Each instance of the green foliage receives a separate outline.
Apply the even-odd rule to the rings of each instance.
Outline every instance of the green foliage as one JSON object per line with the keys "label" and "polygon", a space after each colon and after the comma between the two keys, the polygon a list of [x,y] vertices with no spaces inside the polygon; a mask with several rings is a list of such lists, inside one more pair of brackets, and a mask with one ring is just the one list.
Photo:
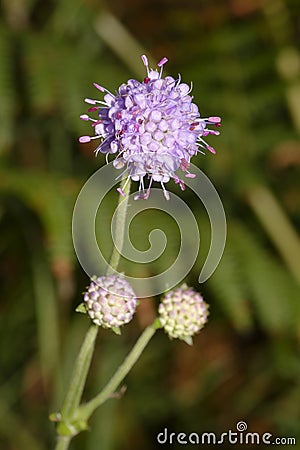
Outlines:
{"label": "green foliage", "polygon": [[0,94],[1,102],[0,121],[1,125],[0,144],[0,151],[1,153],[11,146],[13,140],[13,133],[14,117],[16,110],[16,98],[14,86],[14,71],[12,55],[14,50],[13,45],[13,36],[8,27],[0,23],[0,59],[1,63],[0,78]]}
{"label": "green foliage", "polygon": [[272,254],[246,226],[238,223],[232,223],[232,227],[229,231],[227,247],[219,268],[208,283],[212,291],[228,313],[237,329],[243,332],[250,332],[253,328],[255,321],[259,322],[262,329],[271,334],[285,333],[289,334],[293,329],[295,334],[299,328],[299,286],[290,273],[286,271],[276,256]]}
{"label": "green foliage", "polygon": [[[73,450],[156,448],[156,434],[166,426],[174,431],[225,432],[240,420],[246,420],[250,430],[300,438],[299,417],[300,394],[299,327],[299,238],[296,232],[300,222],[299,193],[299,132],[300,128],[299,67],[290,60],[282,66],[281,61],[287,50],[299,56],[299,5],[297,0],[257,1],[214,1],[158,2],[114,1],[108,4],[110,15],[99,1],[63,0],[58,2],[2,2],[0,25],[0,265],[1,297],[0,331],[1,351],[0,419],[0,447],[12,450],[17,448],[43,450],[53,444],[54,428],[47,420],[48,413],[59,408],[87,322],[85,315],[73,313],[82,300],[81,293],[88,281],[78,264],[72,243],[71,226],[73,205],[84,181],[104,162],[104,158],[94,159],[92,145],[78,146],[77,135],[86,133],[86,124],[77,119],[85,109],[83,99],[94,95],[93,81],[99,82],[114,91],[127,78],[140,77],[139,54],[141,47],[156,60],[165,55],[170,59],[167,69],[170,74],[181,73],[184,80],[193,81],[193,93],[203,116],[214,114],[223,116],[223,128],[216,144],[218,154],[194,159],[215,184],[224,203],[228,224],[228,236],[225,252],[217,271],[201,289],[210,307],[210,321],[190,349],[185,343],[170,342],[160,330],[126,381],[130,389],[121,402],[108,402],[91,423],[93,430],[74,439]],[[104,385],[138,335],[140,327],[152,316],[154,307],[150,298],[143,303],[145,313],[118,336],[102,331],[86,392],[86,400]],[[122,270],[134,271],[142,276],[162,271],[176,255],[178,231],[172,220],[162,218],[169,242],[166,253],[147,268],[122,261]],[[133,223],[131,233],[136,248],[145,249],[150,230],[157,227],[157,216],[146,214]],[[110,193],[97,220],[98,239],[107,234],[116,200],[116,193]],[[209,235],[209,227],[197,201],[187,191],[181,194],[194,211],[200,226],[202,239]],[[263,198],[252,193],[264,191],[278,203],[282,227]],[[204,254],[201,255],[187,281],[196,284]],[[111,239],[103,239],[103,253],[108,256],[111,249]],[[111,30],[100,26],[110,18]],[[188,243],[193,247],[193,235]],[[126,49],[121,56],[118,49]]]}

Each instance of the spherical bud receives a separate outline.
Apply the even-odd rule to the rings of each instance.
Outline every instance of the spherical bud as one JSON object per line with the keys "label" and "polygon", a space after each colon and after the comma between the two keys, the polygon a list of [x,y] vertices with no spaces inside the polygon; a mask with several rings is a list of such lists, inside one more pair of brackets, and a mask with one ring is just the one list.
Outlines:
{"label": "spherical bud", "polygon": [[184,285],[177,289],[172,291],[171,291],[164,295],[159,306],[158,312],[161,325],[170,338],[178,338],[192,345],[192,337],[201,330],[207,321],[208,315],[208,306],[203,299],[201,294]]}
{"label": "spherical bud", "polygon": [[108,276],[92,277],[91,282],[84,295],[84,302],[87,313],[95,324],[104,328],[110,328],[117,332],[119,331],[119,327],[131,321],[137,305],[137,298],[131,286],[125,279],[118,275],[112,275]]}

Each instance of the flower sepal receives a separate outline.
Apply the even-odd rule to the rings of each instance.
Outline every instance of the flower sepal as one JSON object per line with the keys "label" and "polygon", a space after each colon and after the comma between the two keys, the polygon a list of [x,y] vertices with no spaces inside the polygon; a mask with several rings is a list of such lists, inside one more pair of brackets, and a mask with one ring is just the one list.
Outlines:
{"label": "flower sepal", "polygon": [[185,336],[178,338],[183,341],[187,344],[191,346],[193,345],[193,340],[191,336]]}
{"label": "flower sepal", "polygon": [[117,335],[121,335],[121,331],[120,327],[112,327],[111,330]]}
{"label": "flower sepal", "polygon": [[158,316],[154,321],[152,325],[152,328],[155,330],[161,329],[163,328],[163,324],[162,324],[160,319]]}
{"label": "flower sepal", "polygon": [[75,312],[81,313],[82,314],[87,314],[86,306],[85,305],[83,301],[82,303],[81,303],[76,307]]}

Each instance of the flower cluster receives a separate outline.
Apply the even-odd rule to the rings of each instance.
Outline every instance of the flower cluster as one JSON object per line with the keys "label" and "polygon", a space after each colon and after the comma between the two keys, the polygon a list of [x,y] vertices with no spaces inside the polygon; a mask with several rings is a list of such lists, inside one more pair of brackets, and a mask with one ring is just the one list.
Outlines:
{"label": "flower cluster", "polygon": [[95,324],[104,328],[113,328],[117,329],[121,326],[131,321],[137,305],[137,299],[133,290],[129,283],[122,277],[114,275],[107,276],[93,277],[91,282],[84,295],[84,302],[87,313]]}
{"label": "flower cluster", "polygon": [[[89,286],[84,294],[84,303],[85,309],[92,321],[99,326],[112,329],[116,332],[119,332],[119,327],[128,323],[131,321],[137,306],[137,298],[130,284],[120,275],[112,275],[108,276],[93,277]],[[159,325],[158,328],[163,328],[171,339],[177,338],[183,340],[189,344],[192,344],[192,337],[202,329],[207,321],[208,317],[208,306],[203,299],[202,295],[184,284],[180,287],[165,294],[161,300],[158,310],[159,316],[158,321]]]}
{"label": "flower cluster", "polygon": [[[125,171],[132,180],[139,181],[139,193],[135,198],[149,198],[152,181],[160,182],[167,200],[169,195],[164,186],[171,178],[184,190],[185,186],[184,182],[175,172],[180,168],[188,178],[196,176],[189,172],[190,160],[198,151],[202,153],[201,148],[215,153],[214,148],[207,144],[203,138],[209,134],[219,135],[219,131],[208,129],[207,126],[212,125],[218,127],[222,119],[218,117],[201,118],[197,105],[192,102],[193,98],[190,94],[191,90],[190,86],[182,82],[180,76],[177,80],[170,76],[162,77],[163,66],[167,62],[167,58],[163,58],[158,64],[159,70],[153,70],[149,68],[147,58],[143,54],[142,59],[148,73],[143,82],[132,79],[121,85],[114,95],[99,84],[93,85],[104,94],[104,101],[89,99],[84,100],[91,105],[89,112],[98,112],[98,118],[94,119],[85,114],[80,116],[82,120],[91,121],[95,132],[95,136],[83,136],[78,139],[83,143],[99,138],[101,142],[95,151],[97,156],[99,151],[105,154],[115,154],[114,167]],[[148,189],[145,189],[144,177],[149,179]],[[124,196],[124,192],[119,189],[120,193]]]}
{"label": "flower cluster", "polygon": [[192,343],[192,336],[201,330],[207,321],[208,315],[208,306],[203,299],[201,294],[184,285],[183,286],[173,291],[167,293],[162,300],[159,306],[159,316],[161,325],[170,338],[178,338],[190,344]]}

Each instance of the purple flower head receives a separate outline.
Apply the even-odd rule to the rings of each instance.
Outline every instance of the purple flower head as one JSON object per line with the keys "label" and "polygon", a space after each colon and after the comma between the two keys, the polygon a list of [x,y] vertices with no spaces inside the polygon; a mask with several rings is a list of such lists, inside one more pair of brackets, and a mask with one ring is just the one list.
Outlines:
{"label": "purple flower head", "polygon": [[123,325],[131,321],[136,309],[137,303],[137,298],[131,286],[123,277],[114,275],[106,276],[92,277],[91,282],[84,294],[84,302],[86,310],[91,319],[95,324],[104,328],[110,328],[116,331]]}
{"label": "purple flower head", "polygon": [[[203,153],[202,149],[215,153],[214,148],[207,144],[203,138],[209,134],[219,135],[219,131],[208,129],[207,126],[211,125],[216,127],[220,126],[221,118],[213,116],[206,118],[201,118],[197,105],[192,102],[191,87],[181,81],[180,75],[177,80],[170,76],[162,77],[163,67],[168,58],[163,58],[158,64],[158,70],[149,69],[147,57],[143,54],[142,59],[147,71],[147,75],[142,82],[132,79],[121,85],[114,95],[101,86],[94,82],[94,86],[104,94],[104,101],[85,99],[87,103],[92,105],[88,112],[98,112],[98,119],[94,119],[85,114],[81,116],[82,120],[91,121],[95,132],[95,136],[83,136],[78,139],[83,143],[99,138],[101,142],[95,151],[96,155],[100,152],[106,154],[115,154],[114,166],[118,169],[123,169],[133,181],[139,181],[139,193],[135,198],[148,199],[153,181],[160,182],[167,200],[169,195],[164,186],[171,178],[184,190],[184,181],[175,173],[179,168],[184,172],[186,177],[192,178],[196,175],[189,173],[190,158],[198,152]],[[145,191],[145,178],[149,180],[148,186]],[[119,190],[120,194],[124,195],[123,191]]]}

